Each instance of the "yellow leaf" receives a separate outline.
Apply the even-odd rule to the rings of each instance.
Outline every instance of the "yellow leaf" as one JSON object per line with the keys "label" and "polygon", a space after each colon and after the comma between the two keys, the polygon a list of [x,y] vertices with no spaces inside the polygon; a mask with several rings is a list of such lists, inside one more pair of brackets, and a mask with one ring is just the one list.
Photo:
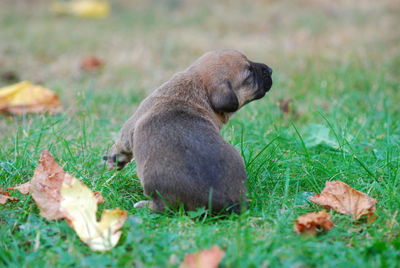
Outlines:
{"label": "yellow leaf", "polygon": [[51,7],[51,11],[56,14],[63,14],[74,15],[79,17],[90,18],[103,18],[108,16],[110,8],[108,1],[94,0],[76,0],[69,2],[57,2],[53,3]]}
{"label": "yellow leaf", "polygon": [[121,235],[120,229],[126,219],[127,215],[125,211],[119,209],[111,210],[104,210],[100,222],[96,221],[97,201],[95,194],[84,184],[67,173],[61,188],[61,194],[62,200],[60,206],[60,210],[64,212],[67,220],[70,225],[75,231],[82,241],[89,245],[92,250],[103,251],[109,250],[116,245]]}
{"label": "yellow leaf", "polygon": [[10,86],[4,87],[0,89],[0,105],[4,105],[2,104],[5,103],[10,99],[12,99],[12,97],[22,89],[28,86],[33,85],[28,81],[24,81]]}
{"label": "yellow leaf", "polygon": [[28,81],[24,81],[7,87],[0,88],[0,112],[4,112],[16,114],[23,114],[23,112],[29,113],[48,112],[54,112],[61,103],[58,97],[54,92],[39,85],[35,85]]}

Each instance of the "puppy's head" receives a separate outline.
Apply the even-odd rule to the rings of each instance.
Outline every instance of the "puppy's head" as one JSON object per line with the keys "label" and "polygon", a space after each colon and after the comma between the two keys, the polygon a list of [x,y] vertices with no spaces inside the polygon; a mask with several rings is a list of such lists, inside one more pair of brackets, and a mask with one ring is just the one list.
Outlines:
{"label": "puppy's head", "polygon": [[195,62],[192,67],[200,76],[205,85],[210,102],[212,107],[216,113],[231,113],[236,111],[246,104],[254,100],[262,98],[270,89],[272,85],[272,69],[266,65],[262,63],[253,62],[247,59],[246,56],[235,50],[226,49],[213,51],[206,53]]}

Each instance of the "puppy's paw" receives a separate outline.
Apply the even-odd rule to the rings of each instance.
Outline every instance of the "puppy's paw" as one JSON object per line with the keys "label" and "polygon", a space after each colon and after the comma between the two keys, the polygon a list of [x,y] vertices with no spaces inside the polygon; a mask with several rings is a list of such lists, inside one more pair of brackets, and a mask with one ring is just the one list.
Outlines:
{"label": "puppy's paw", "polygon": [[106,165],[109,170],[115,169],[120,170],[125,167],[126,164],[130,162],[132,158],[132,154],[127,152],[122,151],[119,149],[117,144],[114,144],[110,149],[108,153],[108,155],[104,155],[102,159],[106,161]]}
{"label": "puppy's paw", "polygon": [[141,200],[143,201],[140,201],[134,204],[134,208],[140,209],[143,208],[148,208],[150,204],[150,201],[146,200]]}

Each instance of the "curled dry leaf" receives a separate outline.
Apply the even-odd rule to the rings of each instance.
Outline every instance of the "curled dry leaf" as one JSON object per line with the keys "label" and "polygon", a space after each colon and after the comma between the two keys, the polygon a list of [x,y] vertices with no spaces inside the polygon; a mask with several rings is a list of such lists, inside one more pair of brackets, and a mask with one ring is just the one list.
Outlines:
{"label": "curled dry leaf", "polygon": [[87,58],[86,58],[82,61],[81,65],[82,69],[86,70],[87,71],[94,71],[98,69],[104,65],[103,61],[97,58],[97,57],[92,56]]}
{"label": "curled dry leaf", "polygon": [[7,191],[3,191],[1,187],[0,189],[0,204],[4,204],[8,201],[18,201],[18,199],[14,197],[11,197],[9,193]]}
{"label": "curled dry leaf", "polygon": [[0,88],[0,113],[9,113],[18,115],[22,115],[24,112],[29,113],[57,112],[59,107],[61,103],[57,95],[52,91],[43,87],[38,85],[34,85],[28,81],[24,81],[19,83],[11,85],[6,87]]}
{"label": "curled dry leaf", "polygon": [[187,254],[185,257],[184,262],[178,267],[183,268],[216,268],[219,266],[218,265],[225,255],[225,252],[218,247],[219,246],[214,245],[211,249],[205,250],[192,254]]}
{"label": "curled dry leaf", "polygon": [[325,232],[329,230],[334,226],[331,215],[329,214],[324,210],[316,213],[309,213],[298,217],[295,223],[294,228],[295,232],[299,234],[304,233],[312,235],[316,234],[318,228],[322,228]]}
{"label": "curled dry leaf", "polygon": [[31,181],[25,184],[13,188],[14,189],[31,192],[32,196],[39,208],[42,216],[50,220],[60,219],[64,218],[75,231],[82,241],[89,245],[92,250],[105,251],[109,250],[116,245],[121,235],[120,229],[123,225],[127,217],[127,212],[119,209],[109,210],[104,210],[100,222],[96,221],[97,204],[104,200],[99,192],[94,193],[84,184],[80,181],[64,171],[54,160],[49,151],[44,150],[40,158],[38,167],[35,169],[33,177]]}
{"label": "curled dry leaf", "polygon": [[368,196],[367,194],[363,193],[352,188],[348,185],[341,181],[326,181],[325,187],[321,193],[310,197],[310,201],[311,201],[328,209],[332,209],[340,213],[352,215],[356,220],[365,215],[372,215],[375,210],[375,207],[377,200]]}

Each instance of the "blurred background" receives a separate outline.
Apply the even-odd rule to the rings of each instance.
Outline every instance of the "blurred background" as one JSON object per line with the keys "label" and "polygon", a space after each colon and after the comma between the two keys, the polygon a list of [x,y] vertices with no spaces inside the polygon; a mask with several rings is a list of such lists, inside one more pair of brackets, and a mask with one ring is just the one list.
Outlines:
{"label": "blurred background", "polygon": [[[116,0],[110,2],[110,14],[103,19],[83,18],[66,15],[56,15],[51,12],[51,1],[31,0],[1,0],[0,5],[0,74],[12,72],[21,80],[30,80],[44,85],[58,92],[65,106],[75,105],[74,97],[78,91],[88,88],[94,76],[84,73],[80,68],[81,61],[87,56],[95,56],[104,62],[104,68],[95,76],[96,91],[123,94],[122,104],[137,101],[169,78],[174,73],[185,68],[206,51],[221,48],[233,48],[242,52],[252,60],[264,62],[274,69],[275,85],[269,96],[276,101],[286,96],[306,98],[308,90],[300,84],[292,85],[294,76],[301,76],[300,81],[309,79],[316,71],[327,76],[320,80],[323,91],[330,76],[330,70],[353,64],[360,68],[378,71],[384,66],[390,67],[386,77],[389,81],[399,76],[400,0],[366,1],[343,1],[313,0],[291,1],[255,0],[251,1],[167,0],[132,1]],[[329,98],[316,92],[315,100],[324,99],[329,105]],[[334,86],[338,91],[345,90],[339,80]],[[9,84],[4,74],[0,86]]]}
{"label": "blurred background", "polygon": [[[92,135],[91,144],[104,151],[104,143],[112,143],[122,124],[135,110],[142,99],[177,72],[185,69],[206,51],[223,48],[231,48],[239,50],[252,60],[265,63],[273,68],[274,85],[267,97],[248,106],[234,119],[233,124],[247,122],[250,117],[256,125],[246,125],[255,134],[259,133],[264,137],[277,126],[287,128],[291,119],[302,125],[325,122],[315,111],[324,112],[341,127],[354,135],[372,110],[383,111],[385,104],[395,116],[399,111],[400,94],[397,80],[400,74],[400,0],[366,1],[343,1],[313,0],[291,1],[255,0],[251,1],[171,0],[130,1],[126,0],[99,1],[108,5],[108,9],[99,17],[77,15],[73,8],[62,6],[89,1],[1,0],[0,5],[0,87],[24,80],[28,80],[55,91],[59,95],[66,117],[70,120],[68,137],[81,137],[83,127]],[[15,137],[15,130],[20,122],[17,118],[3,116],[0,120],[0,138]],[[94,58],[100,61],[100,66],[91,71],[81,67],[88,58]],[[42,121],[31,117],[25,124],[25,132],[29,132],[30,122],[40,125]],[[91,123],[82,124],[83,119]],[[265,119],[258,121],[259,115]],[[231,134],[224,134],[227,139]],[[260,129],[257,124],[265,126]]]}

